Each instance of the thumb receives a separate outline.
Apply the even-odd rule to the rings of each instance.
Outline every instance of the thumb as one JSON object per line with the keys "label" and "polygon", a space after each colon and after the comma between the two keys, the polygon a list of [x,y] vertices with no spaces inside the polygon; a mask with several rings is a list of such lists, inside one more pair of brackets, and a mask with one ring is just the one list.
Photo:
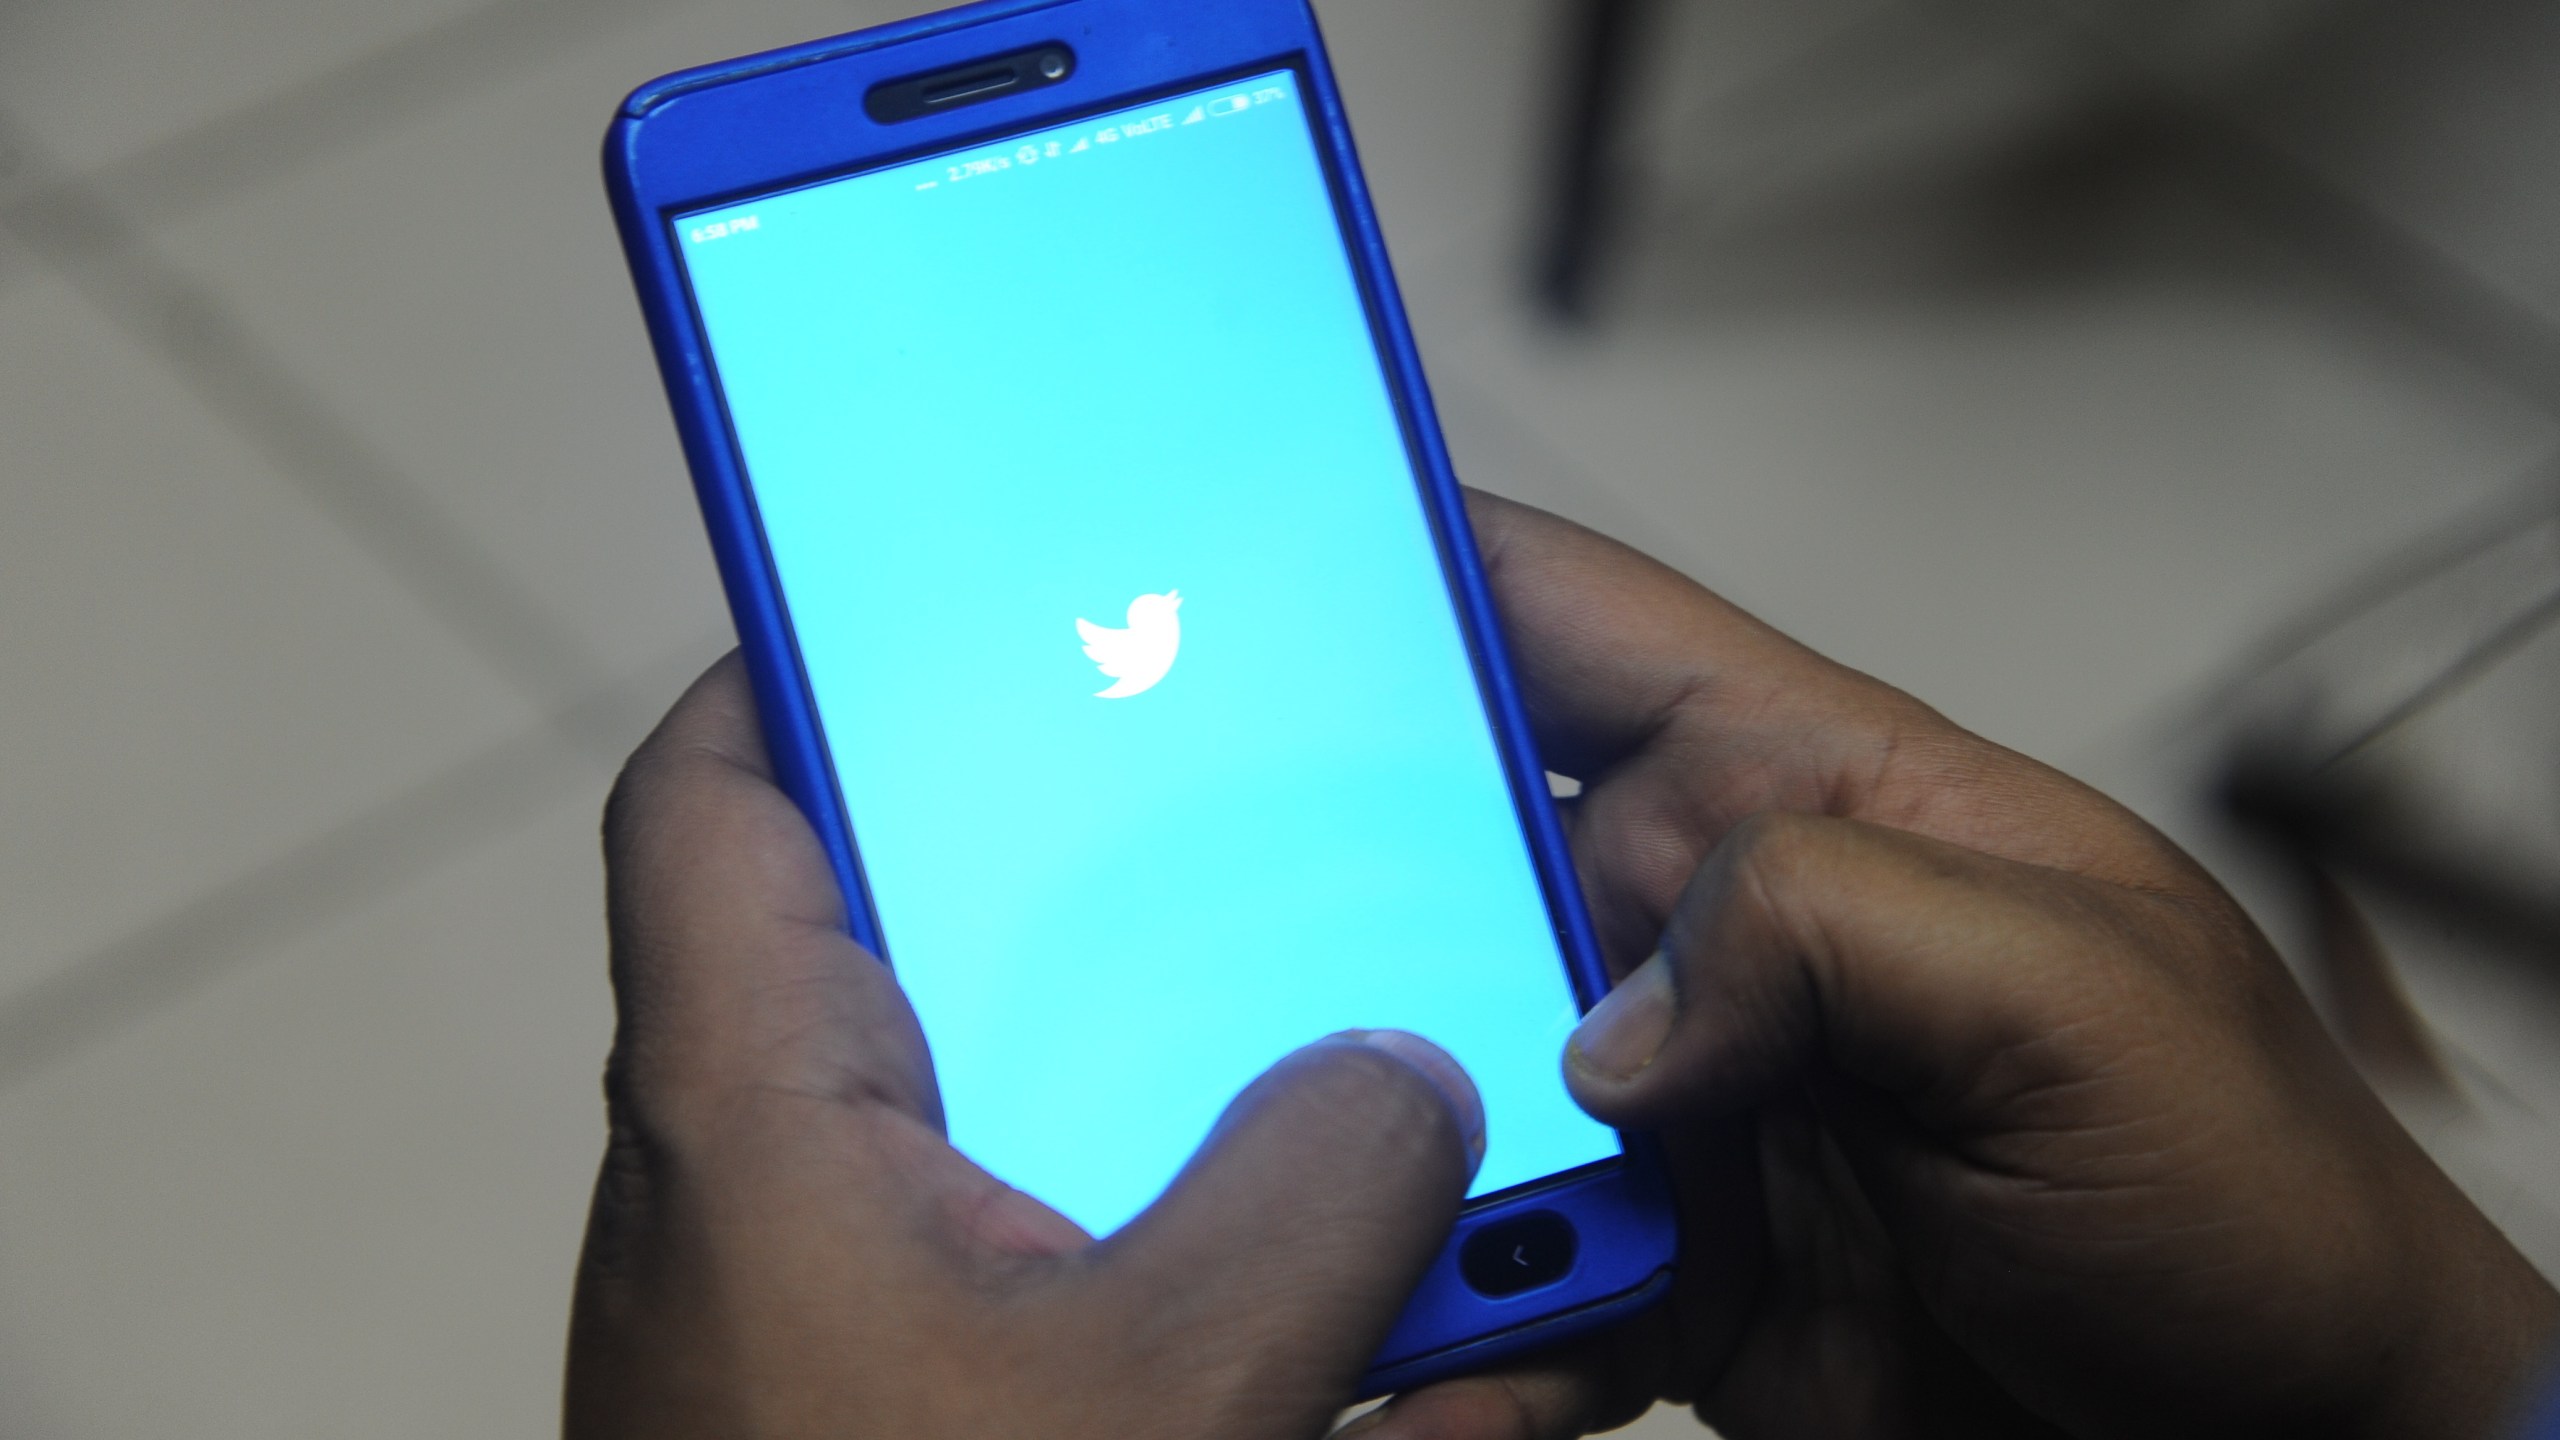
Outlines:
{"label": "thumb", "polygon": [[1315,1434],[1346,1402],[1416,1283],[1448,1237],[1485,1143],[1482,1104],[1462,1067],[1434,1045],[1403,1032],[1373,1031],[1338,1035],[1291,1054],[1242,1093],[1164,1197],[1098,1248],[1094,1276],[1103,1313],[1118,1325],[1149,1374],[1184,1377],[1210,1421],[1198,1434]]}
{"label": "thumb", "polygon": [[1989,1097],[2067,1076],[2025,1072],[2069,1067],[2070,1037],[2120,997],[2130,969],[2095,953],[2116,930],[2102,920],[2110,903],[2097,883],[1862,822],[1798,815],[1761,815],[1735,828],[1708,858],[1678,904],[1660,952],[1635,970],[1585,1019],[1566,1050],[1566,1081],[1593,1116],[1628,1129],[1654,1129],[1681,1117],[1748,1108],[1826,1068],[1903,1098],[1921,1121],[1966,1122]]}

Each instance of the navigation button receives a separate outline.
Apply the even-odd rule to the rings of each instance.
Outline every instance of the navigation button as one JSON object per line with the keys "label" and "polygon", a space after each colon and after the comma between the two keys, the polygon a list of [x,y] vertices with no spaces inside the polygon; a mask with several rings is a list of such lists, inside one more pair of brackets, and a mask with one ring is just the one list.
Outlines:
{"label": "navigation button", "polygon": [[1576,1232],[1569,1221],[1554,1211],[1540,1211],[1488,1224],[1474,1233],[1462,1246],[1459,1259],[1461,1275],[1470,1288],[1489,1298],[1499,1298],[1529,1291],[1559,1281],[1571,1271],[1579,1250]]}

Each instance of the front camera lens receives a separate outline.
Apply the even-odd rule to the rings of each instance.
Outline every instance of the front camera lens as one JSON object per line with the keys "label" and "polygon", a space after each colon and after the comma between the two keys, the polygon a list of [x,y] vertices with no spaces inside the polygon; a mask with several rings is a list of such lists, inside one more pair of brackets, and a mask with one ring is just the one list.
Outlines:
{"label": "front camera lens", "polygon": [[1069,65],[1067,56],[1062,52],[1053,51],[1044,53],[1039,60],[1039,71],[1044,78],[1055,81],[1062,78],[1067,74]]}

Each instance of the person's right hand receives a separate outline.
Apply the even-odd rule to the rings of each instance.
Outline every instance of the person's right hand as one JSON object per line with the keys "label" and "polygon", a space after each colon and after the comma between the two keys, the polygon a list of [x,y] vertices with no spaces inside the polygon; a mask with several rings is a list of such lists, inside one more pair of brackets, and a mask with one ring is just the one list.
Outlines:
{"label": "person's right hand", "polygon": [[[1661,1131],[1683,1196],[1685,1256],[1672,1300],[1623,1329],[1499,1374],[1424,1389],[1366,1421],[1361,1440],[1527,1440],[1607,1429],[1659,1398],[1690,1402],[1731,1440],[2005,1434],[2482,1436],[2492,1432],[2551,1337],[2556,1296],[2399,1128],[2330,1041],[2288,972],[2241,910],[2194,862],[2126,811],[2066,777],[1968,734],[1896,690],[1819,658],[1643,556],[1542,513],[1479,496],[1472,513],[1547,763],[1584,783],[1568,827],[1619,986],[1578,1032],[1565,1068],[1582,1104],[1622,1128]],[[1766,1211],[1766,1263],[1749,1264],[1736,1212]]]}

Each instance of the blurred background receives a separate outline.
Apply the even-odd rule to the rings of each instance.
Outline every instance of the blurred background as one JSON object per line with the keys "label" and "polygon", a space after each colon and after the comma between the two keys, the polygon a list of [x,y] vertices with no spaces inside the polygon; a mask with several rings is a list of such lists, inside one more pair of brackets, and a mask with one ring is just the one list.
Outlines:
{"label": "blurred background", "polygon": [[[595,820],[616,763],[729,632],[597,176],[597,140],[622,93],[659,72],[911,14],[909,0],[21,0],[0,10],[0,1018],[0,1436],[529,1436],[553,1431],[568,1278],[602,1126],[596,1079],[608,1037]],[[1639,543],[1818,646],[2126,799],[2209,859],[2278,936],[2359,1058],[2450,1169],[2547,1270],[2560,1262],[2560,640],[2560,10],[2508,0],[1318,0],[1464,477]]]}

